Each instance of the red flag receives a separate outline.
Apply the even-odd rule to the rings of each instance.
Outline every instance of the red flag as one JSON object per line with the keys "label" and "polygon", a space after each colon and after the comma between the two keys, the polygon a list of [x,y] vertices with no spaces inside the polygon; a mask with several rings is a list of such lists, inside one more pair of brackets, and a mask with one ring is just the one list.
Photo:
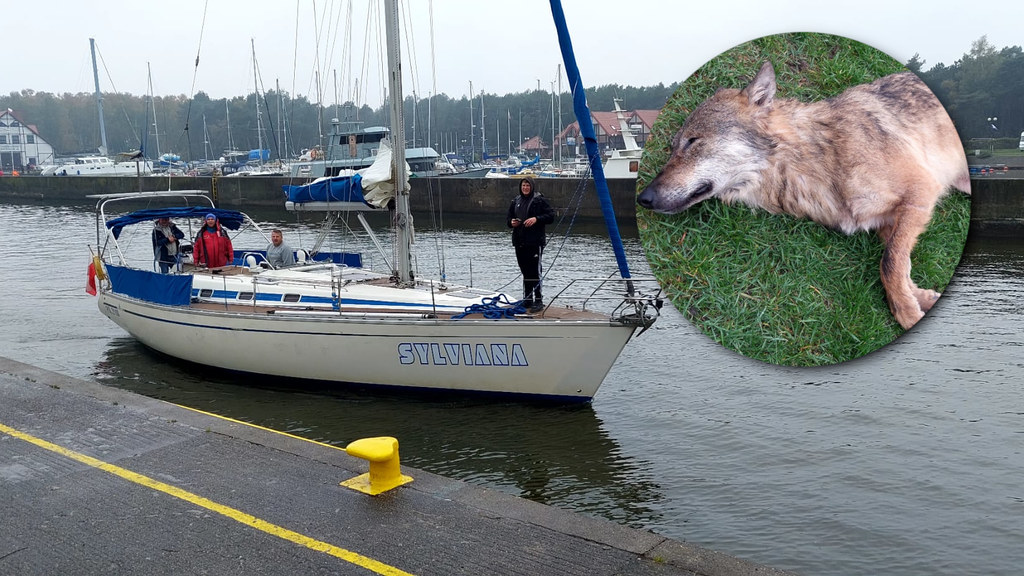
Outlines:
{"label": "red flag", "polygon": [[88,275],[86,287],[86,292],[91,295],[95,296],[97,292],[96,289],[96,284],[95,280],[96,276],[95,264],[94,261],[91,261],[88,267]]}

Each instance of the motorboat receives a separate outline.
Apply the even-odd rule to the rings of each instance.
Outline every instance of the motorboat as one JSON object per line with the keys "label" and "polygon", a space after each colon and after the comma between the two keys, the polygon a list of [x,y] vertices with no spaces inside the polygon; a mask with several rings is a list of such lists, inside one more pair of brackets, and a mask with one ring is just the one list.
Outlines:
{"label": "motorboat", "polygon": [[604,170],[606,178],[637,178],[642,152],[642,148],[637,144],[634,133],[629,125],[624,113],[620,106],[621,100],[617,98],[614,101],[614,109],[620,129],[620,133],[623,140],[623,149],[612,149],[604,163]]}
{"label": "motorboat", "polygon": [[137,160],[114,161],[107,156],[83,156],[74,158],[71,162],[53,166],[52,171],[48,170],[42,175],[65,176],[130,176],[147,175],[153,172],[152,162],[143,159]]}

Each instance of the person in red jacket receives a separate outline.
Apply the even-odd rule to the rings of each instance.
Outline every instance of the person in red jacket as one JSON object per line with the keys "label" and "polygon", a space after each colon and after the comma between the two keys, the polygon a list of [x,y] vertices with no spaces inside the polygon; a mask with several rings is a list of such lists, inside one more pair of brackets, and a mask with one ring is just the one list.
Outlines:
{"label": "person in red jacket", "polygon": [[225,266],[233,262],[233,249],[231,241],[226,231],[222,228],[215,215],[211,213],[205,216],[205,224],[195,239],[193,250],[194,261],[197,266],[204,266],[211,268]]}

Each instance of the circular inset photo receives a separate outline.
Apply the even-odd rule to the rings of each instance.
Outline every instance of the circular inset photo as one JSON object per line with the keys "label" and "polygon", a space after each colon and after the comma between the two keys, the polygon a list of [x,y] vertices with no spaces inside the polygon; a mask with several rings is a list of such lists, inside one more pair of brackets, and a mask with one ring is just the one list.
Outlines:
{"label": "circular inset photo", "polygon": [[893,341],[927,315],[951,279],[962,254],[970,220],[970,180],[964,149],[951,119],[928,87],[895,59],[849,38],[820,33],[794,33],[763,37],[736,47],[708,62],[682,84],[665,105],[644,148],[638,184],[638,221],[641,240],[653,271],[675,306],[706,334],[729,349],[765,362],[790,366],[830,365],[863,356]]}

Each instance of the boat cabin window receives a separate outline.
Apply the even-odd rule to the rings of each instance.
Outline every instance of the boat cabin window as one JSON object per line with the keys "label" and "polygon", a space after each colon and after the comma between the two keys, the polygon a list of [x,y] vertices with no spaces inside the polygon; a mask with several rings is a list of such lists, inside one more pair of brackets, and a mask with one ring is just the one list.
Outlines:
{"label": "boat cabin window", "polygon": [[283,298],[284,302],[294,303],[299,302],[300,298],[300,294],[285,294]]}
{"label": "boat cabin window", "polygon": [[237,298],[239,300],[252,300],[254,297],[254,292],[239,292]]}
{"label": "boat cabin window", "polygon": [[207,298],[212,297],[213,293],[213,289],[201,289],[199,295],[202,298]]}

